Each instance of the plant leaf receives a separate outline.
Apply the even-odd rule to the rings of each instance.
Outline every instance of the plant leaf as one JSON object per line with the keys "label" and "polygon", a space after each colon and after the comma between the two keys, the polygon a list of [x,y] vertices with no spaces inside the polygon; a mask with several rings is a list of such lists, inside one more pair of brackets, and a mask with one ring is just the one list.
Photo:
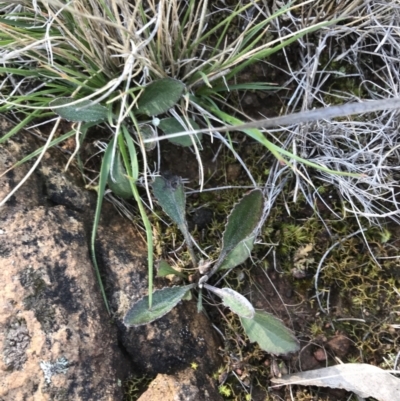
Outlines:
{"label": "plant leaf", "polygon": [[133,197],[131,185],[124,166],[123,165],[120,154],[117,152],[114,158],[114,162],[109,174],[107,183],[112,192],[118,196],[124,199],[128,199]]}
{"label": "plant leaf", "polygon": [[144,114],[150,116],[156,116],[166,112],[176,104],[182,96],[185,86],[182,82],[171,78],[165,78],[153,82],[146,86],[138,101],[138,108],[136,112],[139,114]]}
{"label": "plant leaf", "polygon": [[160,260],[158,267],[157,277],[165,277],[172,274],[183,278],[185,277],[185,275],[179,271],[173,268],[164,260]]}
{"label": "plant leaf", "polygon": [[[131,188],[133,195],[137,203],[142,221],[145,228],[147,243],[147,250],[148,258],[147,256],[148,268],[148,290],[150,295],[148,299],[150,308],[152,305],[153,271],[153,236],[152,227],[150,222],[140,194],[136,185],[136,181],[138,180],[139,172],[139,168],[136,149],[132,138],[128,131],[126,126],[122,125],[122,130],[125,140],[125,142],[121,136],[118,138],[119,144],[119,148],[124,159],[125,167],[129,172],[129,175],[132,177]],[[126,143],[128,152],[126,152],[125,143]]]}
{"label": "plant leaf", "polygon": [[224,305],[229,308],[235,313],[239,316],[244,318],[251,319],[254,317],[255,311],[252,305],[249,300],[239,293],[235,291],[230,288],[224,288],[220,289],[207,284],[203,284],[205,288],[219,296],[222,300]]}
{"label": "plant leaf", "polygon": [[108,302],[97,261],[95,249],[95,243],[96,235],[100,219],[101,211],[107,180],[111,166],[112,151],[113,149],[115,138],[113,138],[108,144],[103,156],[101,165],[98,188],[97,189],[97,200],[91,236],[90,249],[95,272],[99,285],[101,293],[107,309],[108,313],[111,314],[110,308]]}
{"label": "plant leaf", "polygon": [[177,224],[185,239],[194,267],[197,266],[196,258],[193,247],[193,243],[189,232],[185,215],[185,193],[181,178],[176,176],[174,176],[169,179],[162,177],[156,177],[152,185],[154,194],[163,209],[173,221]]}
{"label": "plant leaf", "polygon": [[[148,124],[144,124],[140,126],[140,133],[142,137],[143,140],[153,139],[157,139],[157,134],[156,130],[149,125]],[[145,142],[144,144],[146,151],[150,151],[154,149],[156,146],[157,142],[155,141],[153,142]]]}
{"label": "plant leaf", "polygon": [[290,330],[277,318],[267,312],[259,310],[255,312],[254,319],[240,318],[243,327],[251,342],[257,342],[264,351],[277,355],[290,353],[291,352],[295,352],[299,349],[299,345],[296,339]]}
{"label": "plant leaf", "polygon": [[228,218],[228,220],[223,237],[223,244],[221,253],[221,257],[225,257],[227,253],[234,249],[237,245],[251,235],[257,227],[262,217],[264,205],[264,198],[261,190],[256,189],[247,194],[236,204]]}
{"label": "plant leaf", "polygon": [[186,199],[183,185],[180,177],[175,176],[170,179],[167,179],[161,176],[157,176],[152,185],[154,195],[165,212],[179,227],[186,225],[185,212],[185,207]]}
{"label": "plant leaf", "polygon": [[[90,100],[85,100],[80,102],[76,104],[70,105],[70,103],[75,102],[77,99],[63,97],[54,100],[49,104],[53,112],[57,114],[63,118],[69,121],[78,122],[98,122],[102,121],[106,119],[108,115],[108,108],[100,104],[95,104]],[[65,106],[63,107],[54,107],[56,106]]]}
{"label": "plant leaf", "polygon": [[146,296],[141,299],[132,306],[124,317],[124,324],[129,327],[135,327],[150,323],[160,318],[172,310],[172,308],[179,303],[189,290],[193,288],[196,284],[191,284],[186,286],[167,287],[156,291],[153,294],[153,300],[151,309],[148,308],[148,296]]}
{"label": "plant leaf", "polygon": [[254,245],[255,238],[254,234],[242,241],[234,248],[227,254],[224,260],[218,270],[227,270],[235,267],[241,264],[246,260],[247,260],[250,255]]}
{"label": "plant leaf", "polygon": [[[187,128],[181,124],[178,120],[173,117],[168,117],[170,118],[161,119],[158,127],[166,134],[172,134],[184,131]],[[173,138],[169,138],[168,141],[177,145],[183,146],[185,147],[192,146],[193,142],[190,135],[185,135]],[[189,118],[189,122],[193,129],[196,130],[200,128],[196,122]],[[202,133],[193,136],[195,141],[200,142],[202,138]]]}
{"label": "plant leaf", "polygon": [[198,313],[202,312],[203,311],[202,294],[202,288],[199,288],[198,295],[197,309]]}
{"label": "plant leaf", "polygon": [[220,85],[212,87],[204,87],[197,91],[196,95],[200,95],[205,96],[214,94],[220,92],[227,92],[237,90],[275,90],[284,89],[283,87],[275,86],[277,85],[267,83],[259,82],[250,82],[248,83],[237,84],[227,85]]}

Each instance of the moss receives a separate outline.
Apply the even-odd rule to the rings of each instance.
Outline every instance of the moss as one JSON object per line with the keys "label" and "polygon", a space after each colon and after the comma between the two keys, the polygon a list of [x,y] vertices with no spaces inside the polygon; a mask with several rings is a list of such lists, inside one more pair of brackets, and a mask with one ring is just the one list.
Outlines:
{"label": "moss", "polygon": [[145,375],[146,376],[132,376],[127,379],[123,384],[124,392],[124,401],[136,401],[140,396],[147,388],[153,379]]}

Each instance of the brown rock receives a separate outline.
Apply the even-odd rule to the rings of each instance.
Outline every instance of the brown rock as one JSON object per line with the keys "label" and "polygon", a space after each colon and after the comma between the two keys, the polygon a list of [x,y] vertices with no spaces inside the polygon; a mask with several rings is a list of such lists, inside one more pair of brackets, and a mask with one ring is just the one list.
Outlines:
{"label": "brown rock", "polygon": [[348,352],[350,347],[351,343],[350,339],[346,336],[342,334],[339,334],[332,338],[326,343],[326,347],[336,354],[335,355],[339,357],[340,358],[342,358],[347,355]]}
{"label": "brown rock", "polygon": [[0,388],[0,399],[11,400],[49,400],[53,399],[78,400],[118,400],[123,396],[116,380],[125,378],[121,370],[124,358],[117,346],[115,327],[111,326],[98,291],[87,249],[85,232],[75,213],[58,206],[50,209],[36,208],[28,212],[19,212],[3,215],[2,222],[5,232],[2,236],[4,246],[0,256],[1,275],[0,302],[0,344],[2,350]]}
{"label": "brown rock", "polygon": [[327,352],[322,348],[318,348],[313,354],[315,359],[319,362],[323,362],[327,360]]}
{"label": "brown rock", "polygon": [[[0,400],[15,401],[47,400],[112,401],[122,400],[122,391],[117,380],[123,380],[130,370],[130,366],[117,344],[117,328],[111,325],[99,292],[88,250],[88,233],[85,229],[87,211],[88,200],[76,186],[69,181],[68,174],[58,174],[60,167],[42,164],[40,173],[38,169],[0,211],[0,347],[2,354],[0,361]],[[25,134],[0,147],[0,174],[23,156],[33,151],[30,135]],[[9,172],[0,179],[0,201],[4,198],[30,168],[28,164]],[[60,158],[44,157],[44,162],[53,163]],[[57,206],[63,202],[66,206]]]}
{"label": "brown rock", "polygon": [[152,382],[147,390],[137,401],[156,401],[154,400],[171,401],[179,400],[186,401],[222,401],[223,399],[214,386],[211,379],[207,377],[206,379],[197,377],[196,372],[192,369],[189,368],[174,375],[159,374]]}

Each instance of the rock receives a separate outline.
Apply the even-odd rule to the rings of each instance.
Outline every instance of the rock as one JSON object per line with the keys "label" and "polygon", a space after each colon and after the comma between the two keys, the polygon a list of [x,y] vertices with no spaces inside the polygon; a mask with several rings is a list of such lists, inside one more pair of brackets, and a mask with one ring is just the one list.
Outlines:
{"label": "rock", "polygon": [[[0,202],[17,186],[28,172],[29,171],[30,163],[25,164],[15,169],[10,169],[18,160],[18,154],[21,158],[27,154],[31,153],[32,149],[22,142],[16,141],[9,141],[6,146],[1,143],[0,148]],[[33,174],[29,179],[29,184],[22,185],[16,194],[12,195],[7,204],[7,207],[18,207],[23,208],[26,210],[30,209],[41,204],[40,183],[36,174]]]}
{"label": "rock", "polygon": [[[119,217],[107,218],[110,214],[105,212],[102,226],[98,234],[98,247],[97,251],[102,265],[107,273],[108,280],[106,284],[117,324],[120,330],[122,344],[132,359],[135,369],[139,372],[154,376],[160,373],[173,374],[190,366],[193,361],[199,365],[199,372],[210,375],[220,366],[221,361],[216,351],[220,344],[208,319],[201,313],[197,313],[196,303],[192,301],[183,301],[168,314],[152,323],[135,328],[126,328],[122,320],[130,305],[147,294],[148,287],[147,261],[143,256],[145,246],[141,238],[129,222]],[[159,288],[168,285],[167,281],[156,279],[154,284]]]}
{"label": "rock", "polygon": [[328,356],[326,350],[322,348],[317,348],[319,349],[315,350],[313,354],[315,359],[319,362],[323,362],[327,360]]}
{"label": "rock", "polygon": [[[88,244],[87,218],[92,214],[88,206],[88,200],[74,184],[69,181],[68,174],[63,174],[52,156],[44,157],[44,162],[52,163],[54,168],[42,163],[42,172],[36,171],[22,187],[0,211],[0,312],[0,347],[2,354],[0,361],[0,401],[39,400],[122,401],[122,390],[120,383],[131,371],[130,365],[118,345],[116,325],[112,325],[101,298],[89,255]],[[0,168],[2,172],[25,154],[31,152],[29,134],[22,140],[15,139],[0,147]],[[2,200],[24,175],[30,166],[26,165],[6,174],[0,181],[0,199]],[[62,194],[62,188],[70,189]],[[47,180],[46,173],[52,176]]]}
{"label": "rock", "polygon": [[87,248],[86,234],[75,213],[60,206],[48,209],[38,207],[28,212],[18,212],[2,218],[2,226],[5,232],[2,236],[8,248],[0,256],[2,286],[0,290],[0,340],[3,357],[1,362],[0,399],[13,400],[72,400],[122,400],[122,393],[117,381],[125,378],[121,368],[125,363],[123,353],[118,349],[116,327],[111,325],[97,287]]}
{"label": "rock", "polygon": [[189,366],[193,361],[201,366],[198,370],[210,375],[220,366],[220,359],[216,351],[219,345],[215,338],[213,329],[206,317],[202,314],[197,313],[196,303],[189,301],[184,301],[168,314],[162,318],[150,324],[136,328],[123,329],[123,343],[127,351],[133,358],[133,362],[136,368],[149,374],[159,373],[174,373]]}
{"label": "rock", "polygon": [[196,371],[190,368],[173,375],[159,374],[152,382],[147,390],[137,401],[153,401],[157,400],[168,401],[173,401],[177,400],[186,401],[222,401],[223,399],[214,386],[212,382],[209,378],[205,380],[196,376]]}
{"label": "rock", "polygon": [[345,357],[348,353],[351,345],[351,340],[346,336],[342,334],[338,334],[330,339],[325,345],[329,349],[337,356],[341,358]]}

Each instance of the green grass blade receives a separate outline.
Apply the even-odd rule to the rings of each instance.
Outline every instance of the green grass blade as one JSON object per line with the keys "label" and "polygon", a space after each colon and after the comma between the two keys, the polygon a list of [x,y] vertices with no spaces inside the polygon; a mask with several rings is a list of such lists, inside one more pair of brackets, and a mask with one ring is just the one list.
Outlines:
{"label": "green grass blade", "polygon": [[180,59],[182,57],[181,52],[181,50],[183,46],[183,39],[185,38],[184,29],[191,14],[194,10],[194,5],[196,2],[196,0],[190,0],[190,1],[186,8],[183,18],[182,18],[179,26],[179,30],[176,41],[175,40],[174,47],[174,55],[176,60]]}
{"label": "green grass blade", "polygon": [[123,141],[119,141],[119,148],[123,157],[126,169],[129,171],[132,178],[131,183],[131,189],[138,206],[142,221],[146,230],[146,234],[148,257],[148,283],[149,295],[148,300],[150,309],[152,306],[153,280],[154,271],[153,266],[154,266],[153,253],[153,239],[152,228],[142,201],[136,184],[139,174],[139,169],[136,150],[132,138],[124,125],[122,129],[126,143],[128,148],[129,158],[128,157]]}
{"label": "green grass blade", "polygon": [[[268,140],[265,137],[258,129],[254,129],[250,128],[251,129],[246,129],[240,130],[249,136],[256,140],[265,146],[274,156],[277,160],[283,163],[287,164],[287,162],[278,152],[279,147],[278,147]],[[239,125],[241,121],[238,119],[220,110],[215,104],[211,105],[204,104],[203,106],[207,109],[213,114],[218,117],[226,123],[230,125]]]}
{"label": "green grass blade", "polygon": [[35,110],[13,128],[6,134],[3,135],[0,139],[0,144],[5,142],[11,137],[27,126],[30,122],[36,118],[41,117],[43,116],[39,115],[44,111],[42,110]]}
{"label": "green grass blade", "polygon": [[[274,144],[265,138],[264,134],[260,130],[252,128],[246,128],[242,129],[238,129],[265,146],[279,162],[286,164],[293,168],[291,164],[288,159],[290,159],[294,160],[316,169],[330,174],[353,177],[360,177],[359,174],[337,171],[325,167],[302,158]],[[206,108],[212,113],[222,119],[226,123],[234,126],[241,124],[241,120],[221,111],[216,105],[211,106],[203,105]],[[289,158],[287,159],[282,157],[283,154]],[[235,126],[231,128],[235,131]]]}
{"label": "green grass blade", "polygon": [[[190,53],[202,43],[205,43],[208,38],[220,29],[224,27],[224,31],[228,28],[230,23],[234,18],[253,5],[252,3],[249,3],[244,6],[234,11],[227,17],[219,23],[213,28],[207,30],[205,34],[198,38],[198,40],[194,41],[188,49],[188,53]],[[214,49],[213,54],[218,51],[219,47],[218,47],[225,35],[220,34],[222,35],[218,35],[219,40],[217,44],[215,45]]]}
{"label": "green grass blade", "polygon": [[108,313],[111,314],[110,309],[101,277],[97,261],[95,250],[95,243],[96,235],[99,223],[101,211],[105,189],[108,177],[110,171],[112,155],[113,146],[115,138],[113,138],[108,145],[103,157],[101,167],[98,187],[97,188],[97,200],[90,245],[91,249],[91,254],[96,276],[105,305]]}
{"label": "green grass blade", "polygon": [[280,87],[272,85],[267,83],[259,82],[251,82],[249,83],[221,85],[210,87],[204,87],[204,86],[200,88],[196,95],[201,96],[206,96],[213,95],[220,92],[226,92],[238,90],[261,90],[265,91],[272,90],[278,90],[285,89],[284,87]]}

